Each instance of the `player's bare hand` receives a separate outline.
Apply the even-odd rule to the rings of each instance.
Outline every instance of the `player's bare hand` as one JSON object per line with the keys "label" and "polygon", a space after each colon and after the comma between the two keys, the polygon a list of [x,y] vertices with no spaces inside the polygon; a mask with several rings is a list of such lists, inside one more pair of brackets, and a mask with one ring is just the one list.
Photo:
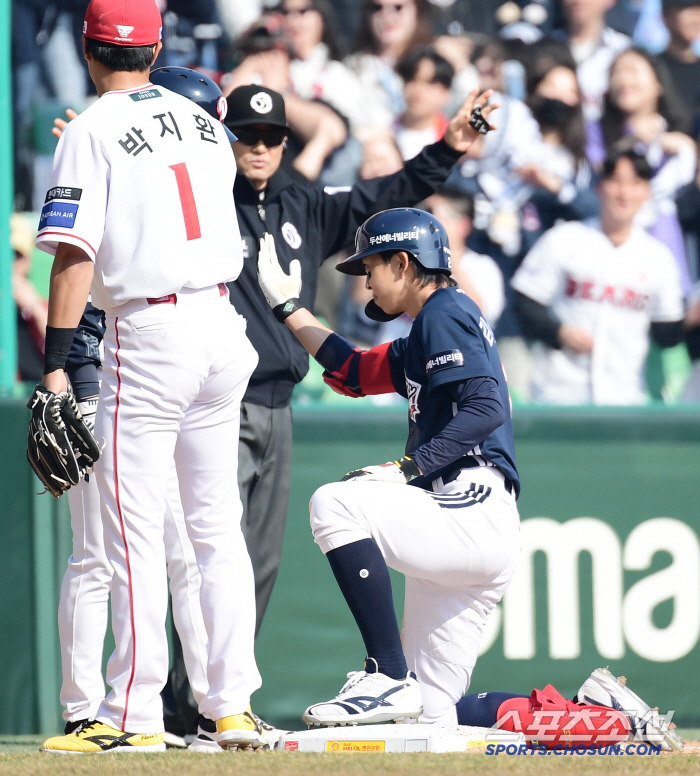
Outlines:
{"label": "player's bare hand", "polygon": [[260,244],[258,256],[258,280],[264,295],[270,307],[274,308],[292,299],[298,299],[301,291],[302,282],[301,273],[301,264],[297,258],[290,262],[288,274],[281,266],[277,255],[274,237],[267,232],[260,240]]}
{"label": "player's bare hand", "polygon": [[475,140],[480,137],[480,133],[469,124],[475,107],[480,108],[482,118],[486,120],[491,130],[496,129],[496,125],[488,121],[490,115],[501,106],[496,103],[492,105],[486,104],[493,94],[493,90],[488,90],[480,94],[476,88],[469,95],[460,108],[456,115],[451,119],[445,132],[444,139],[449,146],[462,153],[466,153]]}
{"label": "player's bare hand", "polygon": [[44,387],[56,394],[64,392],[68,390],[66,374],[62,369],[58,369],[43,376],[42,383]]}
{"label": "player's bare hand", "polygon": [[72,109],[69,108],[65,111],[69,121],[67,121],[61,118],[54,118],[54,128],[52,129],[52,133],[55,137],[60,138],[65,128],[71,120],[75,119],[78,115],[78,113]]}
{"label": "player's bare hand", "polygon": [[592,352],[594,347],[594,342],[590,335],[582,329],[564,324],[559,327],[558,334],[558,339],[561,346],[579,354],[587,354]]}

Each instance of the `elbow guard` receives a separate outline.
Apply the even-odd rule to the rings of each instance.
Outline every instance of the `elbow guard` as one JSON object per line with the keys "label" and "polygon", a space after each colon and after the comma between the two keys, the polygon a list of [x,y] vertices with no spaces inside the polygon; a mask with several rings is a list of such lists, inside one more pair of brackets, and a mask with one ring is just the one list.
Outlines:
{"label": "elbow guard", "polygon": [[395,390],[391,377],[389,358],[389,342],[366,351],[355,348],[346,340],[339,335],[334,333],[328,337],[316,354],[316,359],[325,369],[323,379],[334,391],[348,396],[357,397],[394,392]]}

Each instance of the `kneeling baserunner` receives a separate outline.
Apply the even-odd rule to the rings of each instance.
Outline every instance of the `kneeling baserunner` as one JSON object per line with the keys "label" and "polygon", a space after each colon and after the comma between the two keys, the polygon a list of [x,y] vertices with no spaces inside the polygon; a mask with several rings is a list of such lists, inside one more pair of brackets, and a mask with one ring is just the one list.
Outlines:
{"label": "kneeling baserunner", "polygon": [[[278,264],[272,236],[262,238],[259,259],[259,280],[271,307],[326,370],[325,380],[336,390],[351,396],[397,392],[409,399],[409,433],[405,456],[392,463],[365,467],[317,490],[311,501],[311,524],[315,540],[325,554],[362,635],[367,653],[364,670],[352,674],[335,699],[309,707],[302,718],[310,725],[358,724],[417,718],[424,722],[458,723],[456,705],[468,689],[481,635],[489,614],[501,598],[515,571],[519,550],[519,519],[516,502],[520,487],[516,466],[508,391],[492,331],[474,302],[450,279],[450,252],[445,230],[433,215],[417,209],[387,209],[369,218],[357,231],[355,254],[336,267],[346,274],[367,275],[367,286],[374,294],[366,312],[385,321],[406,312],[416,319],[408,337],[362,352],[326,327],[298,303],[300,284],[292,262],[288,276]],[[406,593],[402,639],[393,604],[388,566],[406,575]]]}

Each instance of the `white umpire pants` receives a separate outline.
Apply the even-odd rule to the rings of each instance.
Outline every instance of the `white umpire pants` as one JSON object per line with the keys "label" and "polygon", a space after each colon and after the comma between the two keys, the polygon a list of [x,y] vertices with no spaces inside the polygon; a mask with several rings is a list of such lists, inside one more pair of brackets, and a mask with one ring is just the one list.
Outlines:
{"label": "white umpire pants", "polygon": [[503,595],[514,574],[519,553],[519,518],[514,496],[505,491],[503,475],[492,467],[464,470],[458,479],[434,493],[414,487],[388,483],[355,481],[327,484],[316,491],[311,502],[311,524],[315,541],[324,552],[370,537],[375,540],[389,567],[406,575],[402,644],[409,668],[416,673],[422,692],[424,711],[419,722],[457,724],[455,704],[468,690],[481,636],[488,616]]}
{"label": "white umpire pants", "polygon": [[[71,722],[95,717],[105,694],[102,666],[104,639],[108,617],[108,599],[113,571],[105,551],[98,488],[93,474],[68,491],[73,537],[73,550],[63,579],[58,616],[63,681],[60,695],[64,719]],[[208,642],[199,600],[201,580],[192,544],[188,536],[181,505],[174,462],[168,482],[168,502],[165,515],[164,534],[167,568],[171,590],[173,619],[182,644],[183,656],[193,694],[198,705],[204,701],[208,688],[206,670]]]}
{"label": "white umpire pants", "polygon": [[245,334],[245,323],[216,286],[202,291],[178,293],[177,304],[128,303],[107,319],[103,375],[95,433],[107,443],[96,470],[101,500],[106,553],[114,569],[111,591],[112,623],[116,646],[106,669],[111,691],[98,710],[97,719],[127,732],[154,734],[164,730],[160,692],[167,678],[168,656],[165,622],[167,607],[163,529],[169,468],[174,455],[187,528],[201,576],[200,602],[209,641],[207,672],[209,691],[200,708],[211,720],[242,712],[261,682],[254,656],[255,609],[253,572],[240,527],[241,507],[236,478],[241,399],[258,358]]}

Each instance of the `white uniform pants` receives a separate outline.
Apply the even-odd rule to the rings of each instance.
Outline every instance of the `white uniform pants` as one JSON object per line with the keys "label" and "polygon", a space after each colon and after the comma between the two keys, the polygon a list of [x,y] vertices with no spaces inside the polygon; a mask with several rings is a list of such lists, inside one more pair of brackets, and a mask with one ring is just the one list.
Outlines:
{"label": "white uniform pants", "polygon": [[[108,615],[108,599],[113,571],[105,552],[99,494],[94,475],[68,491],[73,537],[73,549],[62,584],[58,615],[63,681],[60,697],[64,709],[63,718],[71,722],[95,717],[105,694],[102,666],[103,647]],[[179,489],[174,464],[168,482],[168,503],[165,515],[164,536],[174,622],[181,640],[184,660],[193,694],[198,705],[204,701],[208,688],[206,674],[207,652],[207,637],[199,600],[201,581],[192,544],[188,537],[180,500]]]}
{"label": "white uniform pants", "polygon": [[315,540],[325,554],[331,550],[369,537],[376,541],[389,567],[403,573],[406,579],[402,644],[409,668],[415,672],[421,686],[424,710],[419,722],[457,724],[455,704],[468,690],[486,618],[502,597],[515,571],[519,552],[519,518],[514,497],[505,490],[502,474],[492,467],[464,470],[459,479],[443,487],[439,493],[431,493],[414,487],[388,483],[355,481],[327,484],[316,491],[311,502],[311,525]]}
{"label": "white uniform pants", "polygon": [[177,303],[148,305],[145,300],[126,304],[115,317],[108,316],[102,384],[96,422],[96,435],[107,443],[96,469],[104,527],[105,550],[114,570],[111,589],[112,623],[116,646],[107,666],[107,680],[112,689],[97,713],[98,720],[132,733],[157,733],[163,730],[161,691],[167,678],[168,656],[165,622],[167,607],[163,529],[169,468],[174,455],[187,529],[201,575],[200,601],[209,642],[207,674],[209,689],[200,710],[213,720],[246,710],[252,693],[261,683],[254,656],[255,600],[252,568],[240,527],[242,509],[236,479],[241,399],[258,358],[245,334],[245,324],[216,286],[202,291],[177,293]]}

